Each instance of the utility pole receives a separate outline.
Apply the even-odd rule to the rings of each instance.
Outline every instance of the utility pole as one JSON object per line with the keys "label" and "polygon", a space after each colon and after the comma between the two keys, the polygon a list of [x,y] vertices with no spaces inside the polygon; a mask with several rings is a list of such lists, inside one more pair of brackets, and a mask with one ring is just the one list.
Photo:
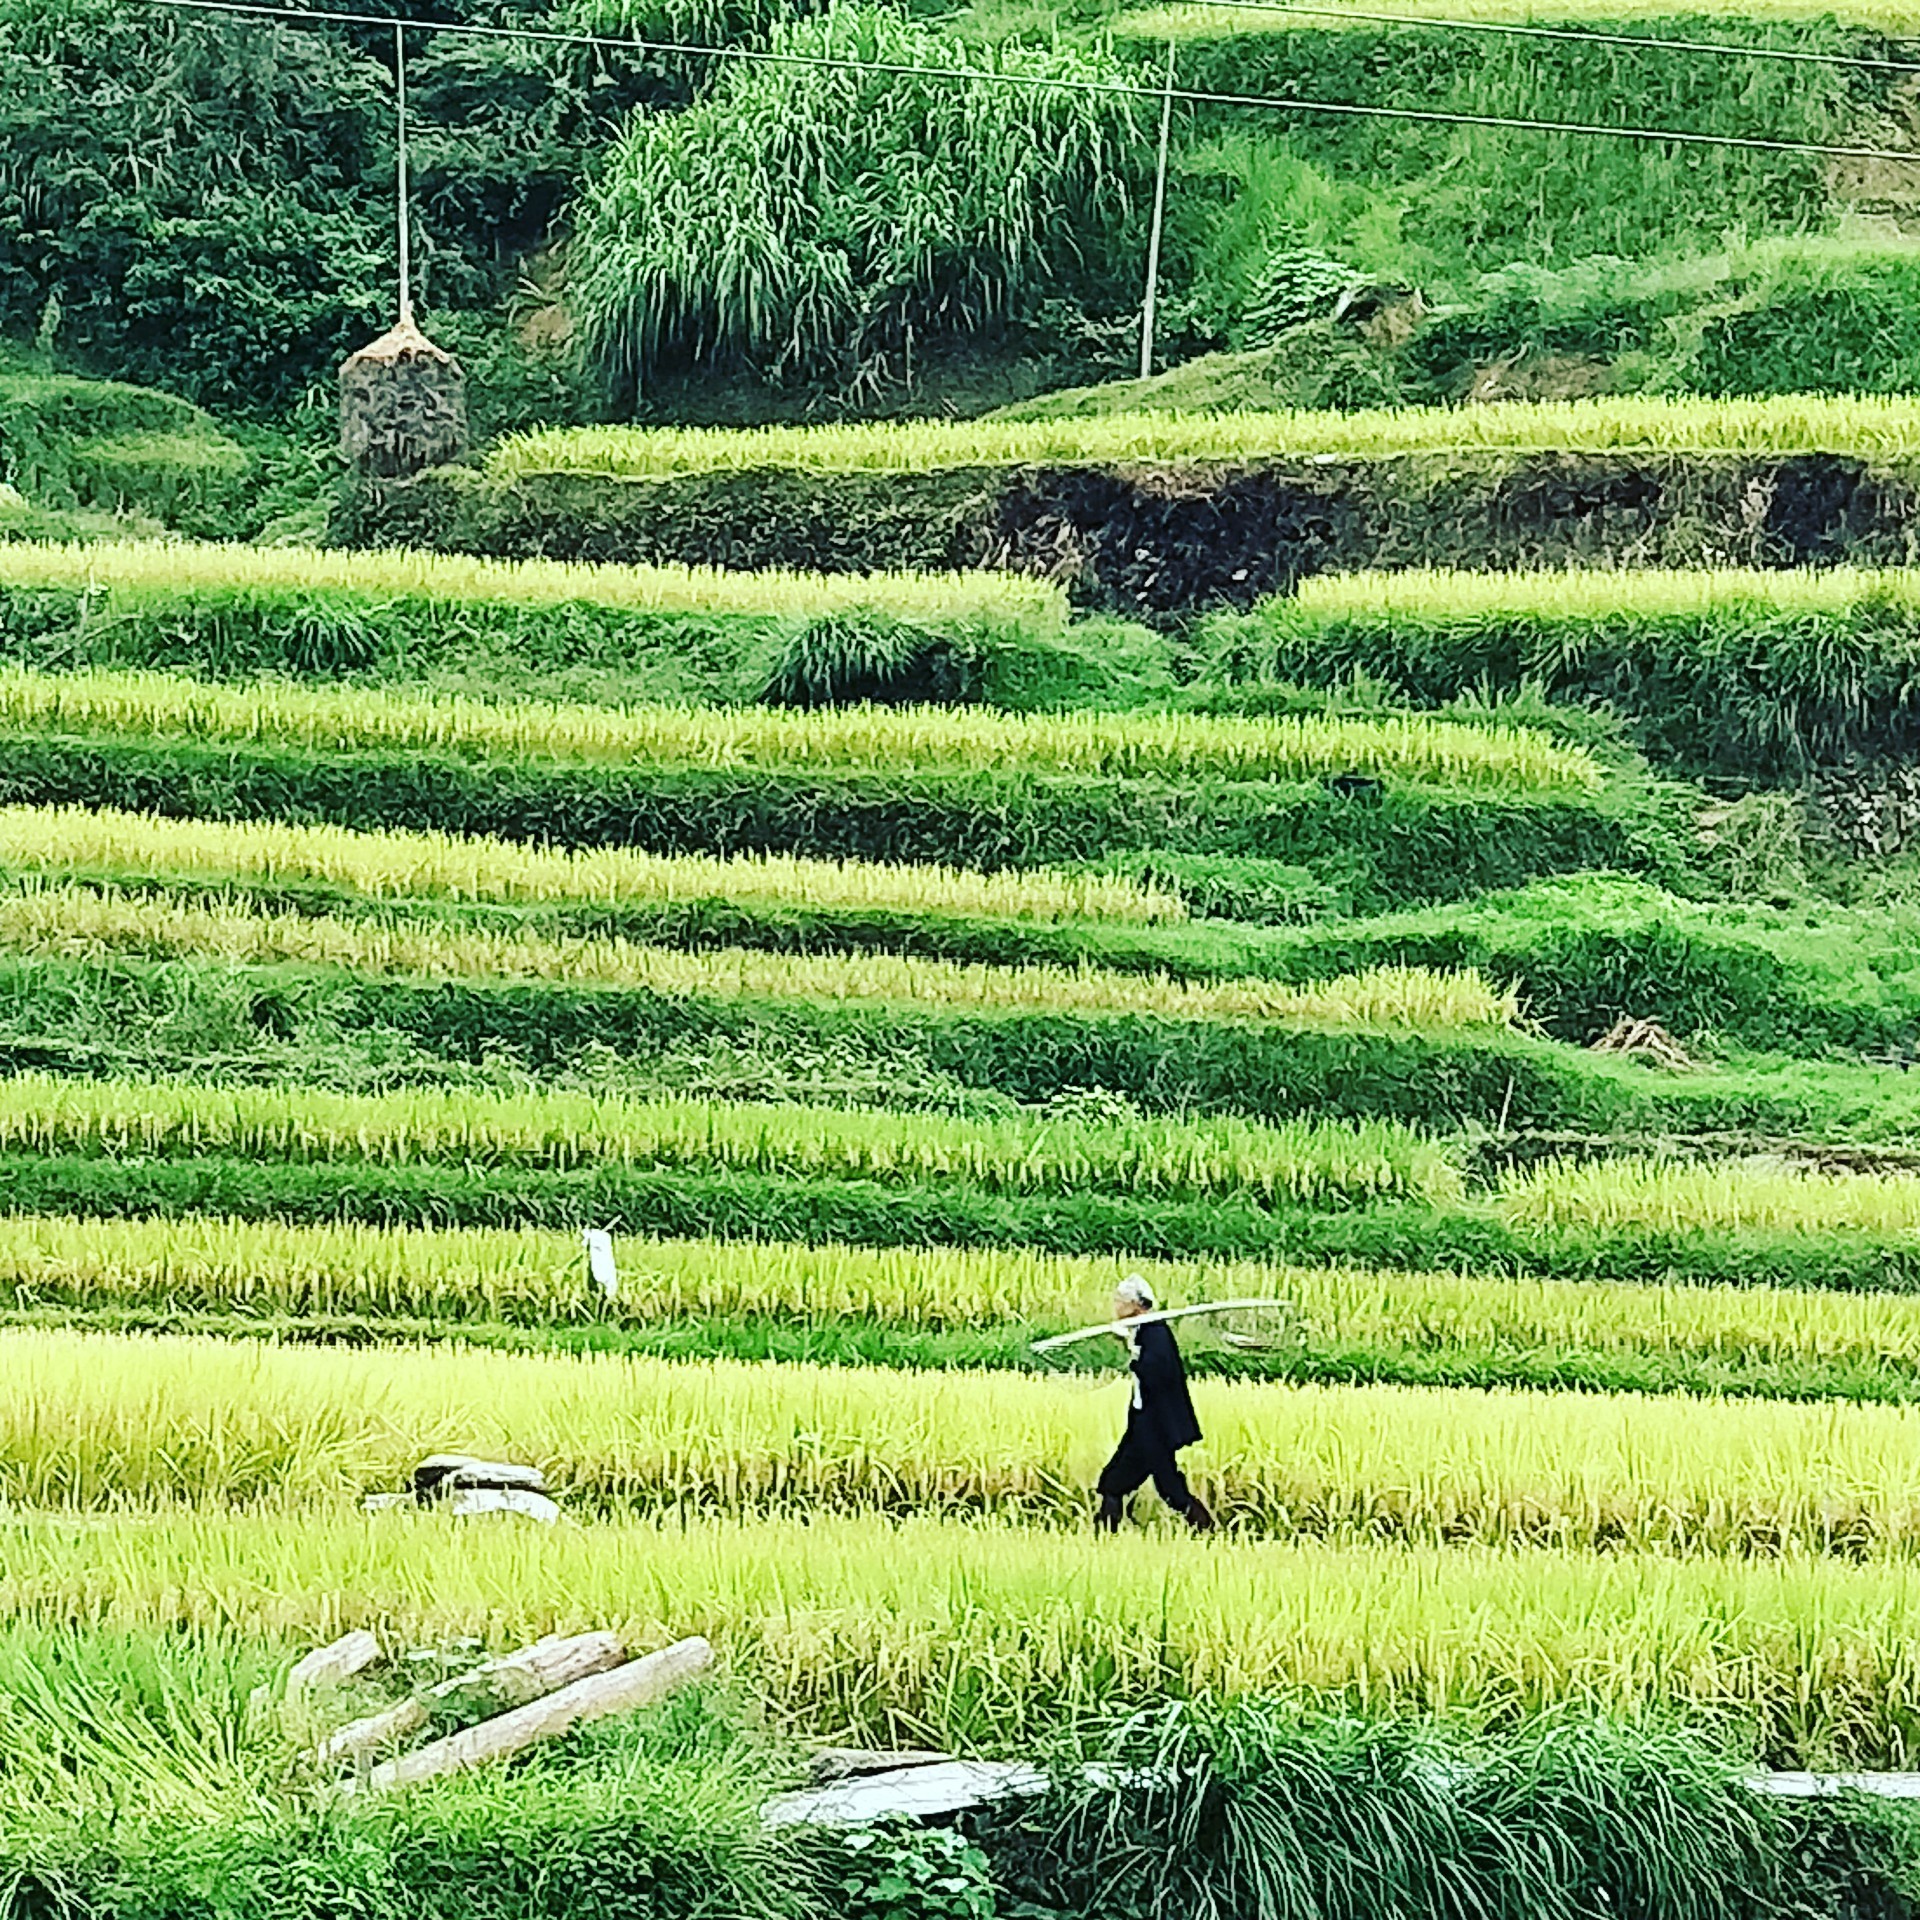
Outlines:
{"label": "utility pole", "polygon": [[401,325],[410,324],[413,319],[410,248],[410,203],[408,169],[407,92],[405,29],[397,20],[394,27],[395,71],[397,110],[396,174],[397,194],[397,238],[399,289],[399,314]]}
{"label": "utility pole", "polygon": [[1160,120],[1153,205],[1141,329],[1139,376],[1143,381],[1152,375],[1157,293],[1168,167],[1176,42],[1170,37],[1167,44],[1167,59]]}

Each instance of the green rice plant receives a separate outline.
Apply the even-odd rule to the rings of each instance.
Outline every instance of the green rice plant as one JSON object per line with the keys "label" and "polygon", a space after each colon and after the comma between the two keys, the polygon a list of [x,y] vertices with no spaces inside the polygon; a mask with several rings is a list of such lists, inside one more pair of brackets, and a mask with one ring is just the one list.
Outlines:
{"label": "green rice plant", "polygon": [[1324,1716],[1258,1699],[1177,1699],[1112,1712],[1047,1744],[1051,1791],[1002,1801],[968,1824],[992,1857],[996,1882],[1019,1911],[1100,1912],[1118,1920],[1215,1920],[1221,1913],[1354,1920],[1377,1913],[1383,1886],[1401,1920],[1470,1912],[1490,1920],[1580,1920],[1605,1911],[1694,1920],[1768,1909],[1791,1887],[1817,1911],[1856,1897],[1901,1899],[1909,1880],[1906,1820],[1880,1801],[1827,1800],[1810,1819],[1807,1804],[1757,1794],[1741,1744],[1671,1724],[1600,1722],[1558,1713],[1471,1731],[1360,1714]]}
{"label": "green rice plant", "polygon": [[449,1160],[464,1166],[726,1168],[780,1176],[824,1175],[861,1180],[936,1179],[974,1182],[1012,1192],[1073,1192],[1100,1184],[1167,1194],[1237,1193],[1334,1205],[1396,1195],[1457,1196],[1462,1179],[1452,1149],[1392,1123],[1195,1121],[1148,1120],[1102,1125],[1040,1119],[970,1122],[931,1115],[673,1100],[645,1102],[562,1094],[493,1095],[425,1090],[383,1095],[348,1095],[298,1088],[65,1080],[39,1074],[0,1080],[0,1150],[123,1156],[232,1154],[265,1161],[359,1161],[400,1166]]}
{"label": "green rice plant", "polygon": [[1759,1229],[1789,1232],[1851,1232],[1898,1238],[1920,1230],[1920,1177],[1908,1174],[1829,1173],[1799,1169],[1613,1159],[1589,1163],[1555,1162],[1503,1180],[1497,1200],[1502,1217],[1513,1224],[1547,1229],[1572,1220],[1603,1231],[1720,1232]]}
{"label": "green rice plant", "polygon": [[[689,1513],[988,1512],[1037,1524],[1085,1524],[1089,1488],[1123,1423],[1128,1386],[1120,1342],[1111,1342],[1112,1389],[1097,1398],[1078,1380],[998,1374],[424,1349],[374,1349],[12,1330],[0,1336],[0,1499],[26,1510],[253,1503],[299,1508],[401,1480],[420,1457],[447,1449],[532,1461],[584,1508],[682,1509]],[[1240,1528],[1273,1535],[1725,1555],[1838,1552],[1853,1556],[1920,1557],[1920,1507],[1909,1474],[1920,1408],[1349,1386],[1293,1388],[1203,1379],[1193,1389],[1206,1444],[1185,1463],[1208,1498]]]}
{"label": "green rice plant", "polygon": [[541,757],[629,767],[637,764],[719,771],[754,769],[1012,772],[1134,778],[1310,779],[1349,773],[1527,795],[1592,794],[1603,784],[1593,757],[1523,730],[1461,725],[1423,717],[1374,721],[1079,712],[1031,716],[933,708],[756,709],[604,708],[536,702],[499,705],[457,697],[436,699],[367,690],[268,684],[231,687],[155,673],[90,671],[58,675],[0,669],[0,724],[19,730],[284,746],[328,752],[388,748],[474,757]]}
{"label": "green rice plant", "polygon": [[694,1632],[714,1639],[723,1670],[823,1740],[1030,1751],[1065,1719],[1201,1691],[1266,1695],[1324,1711],[1465,1715],[1509,1725],[1530,1713],[1683,1714],[1729,1727],[1773,1765],[1907,1767],[1920,1757],[1920,1663],[1910,1625],[1920,1601],[1920,1562],[1787,1554],[1767,1558],[1219,1539],[1207,1550],[1157,1524],[1120,1537],[933,1518],[682,1519],[501,1531],[428,1515],[359,1515],[344,1501],[322,1511],[22,1518],[0,1529],[0,1613],[21,1624],[170,1633],[197,1626],[310,1646],[365,1624],[413,1644],[476,1631],[497,1644],[597,1624],[645,1649]]}
{"label": "green rice plant", "polygon": [[659,996],[804,1000],[891,1005],[932,1002],[951,1010],[1133,1013],[1173,1020],[1265,1020],[1329,1026],[1434,1030],[1508,1027],[1517,1017],[1517,1001],[1473,974],[1446,975],[1398,967],[1307,985],[1255,980],[1186,983],[1168,977],[1049,966],[999,968],[881,953],[805,955],[730,948],[688,951],[609,938],[552,939],[526,932],[257,910],[241,902],[202,904],[51,883],[0,895],[0,950],[67,961],[116,955],[343,969],[368,975],[539,982],[630,989]]}
{"label": "green rice plant", "polygon": [[0,807],[0,871],[54,877],[107,873],[118,879],[170,878],[271,887],[327,887],[369,900],[429,899],[535,905],[562,903],[605,907],[709,901],[816,909],[887,910],[1027,920],[1179,921],[1186,913],[1178,897],[1115,874],[973,873],[932,865],[892,865],[773,856],[654,855],[628,848],[566,849],[427,832],[366,833],[324,825],[170,819],[109,809]]}
{"label": "green rice plant", "polygon": [[[362,1795],[353,1806],[316,1811],[297,1787],[279,1787],[297,1744],[250,1705],[251,1688],[285,1670],[293,1651],[222,1628],[184,1634],[27,1626],[0,1634],[0,1692],[17,1701],[0,1817],[0,1869],[19,1903],[47,1888],[104,1920],[167,1909],[217,1872],[221,1911],[315,1920],[351,1903],[364,1920],[445,1920],[499,1903],[530,1920],[573,1920],[629,1910],[637,1880],[654,1920],[751,1913],[759,1920],[819,1920],[830,1904],[850,1920],[885,1920],[917,1893],[916,1914],[975,1915],[1037,1895],[1042,1911],[1201,1920],[1254,1886],[1300,1902],[1227,1911],[1346,1914],[1345,1891],[1393,1871],[1402,1920],[1445,1920],[1468,1898],[1487,1920],[1577,1920],[1603,1909],[1703,1920],[1793,1897],[1822,1912],[1842,1893],[1895,1900],[1905,1882],[1894,1834],[1843,1802],[1809,1817],[1749,1791],[1744,1745],[1566,1716],[1524,1731],[1422,1726],[1377,1715],[1349,1723],[1262,1701],[1185,1701],[1054,1729],[1037,1758],[1055,1774],[1053,1794],[986,1814],[983,1854],[956,1831],[867,1830],[836,1838],[762,1821],[767,1794],[801,1777],[794,1748],[712,1690],[693,1692],[503,1770],[482,1770],[403,1797]],[[1116,1767],[1140,1783],[1120,1807],[1096,1781]],[[336,1713],[381,1698],[364,1682],[331,1702]],[[1096,1907],[1089,1882],[1117,1889]]]}
{"label": "green rice plant", "polygon": [[[394,1669],[293,1705],[282,1687],[297,1649],[223,1628],[175,1635],[105,1629],[77,1631],[9,1623],[0,1636],[8,1759],[0,1778],[0,1879],[16,1912],[44,1898],[113,1920],[196,1905],[211,1882],[221,1914],[327,1915],[348,1904],[366,1920],[472,1913],[497,1900],[540,1920],[605,1913],[641,1879],[650,1913],[673,1920],[722,1911],[811,1920],[811,1851],[806,1834],[771,1832],[760,1819],[766,1793],[798,1775],[787,1743],[754,1724],[734,1703],[698,1689],[503,1770],[485,1769],[397,1798],[365,1795],[349,1806],[318,1792],[311,1746],[343,1716],[388,1705]],[[402,1672],[442,1647],[392,1647]],[[467,1664],[481,1657],[477,1644],[447,1651]]]}
{"label": "green rice plant", "polygon": [[589,353],[630,391],[674,368],[747,364],[770,374],[852,371],[926,333],[982,331],[1072,279],[1124,225],[1142,168],[1139,105],[1124,85],[1129,70],[1106,53],[1069,46],[968,42],[875,8],[842,6],[819,18],[771,23],[772,61],[724,64],[707,95],[682,114],[639,116],[588,188],[571,245],[569,298]]}
{"label": "green rice plant", "polygon": [[1649,396],[1611,396],[1588,401],[1496,403],[1468,408],[1410,408],[1351,413],[1174,415],[1145,413],[1039,421],[922,421],[741,429],[595,427],[543,430],[508,438],[489,457],[489,471],[501,479],[560,473],[626,479],[769,469],[816,473],[871,472],[912,473],[946,469],[1302,458],[1382,459],[1410,454],[1521,454],[1552,451],[1678,455],[1830,453],[1899,460],[1920,451],[1920,410],[1911,399],[1795,397],[1719,401]]}
{"label": "green rice plant", "polygon": [[319,599],[488,603],[538,609],[582,603],[638,613],[724,614],[802,620],[873,608],[905,620],[946,623],[987,616],[1017,619],[1051,633],[1065,627],[1068,607],[1061,588],[1033,577],[997,572],[853,575],[735,572],[724,569],[503,560],[398,549],[367,552],[189,542],[50,545],[20,542],[0,545],[0,590],[66,590],[97,600],[109,618],[118,602],[175,602],[199,596],[241,593]]}

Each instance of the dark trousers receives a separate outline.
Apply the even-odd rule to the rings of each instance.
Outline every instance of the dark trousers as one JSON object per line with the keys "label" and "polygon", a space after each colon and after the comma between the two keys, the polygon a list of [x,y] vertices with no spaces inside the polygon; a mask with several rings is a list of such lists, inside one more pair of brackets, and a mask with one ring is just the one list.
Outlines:
{"label": "dark trousers", "polygon": [[1158,1497],[1174,1512],[1184,1514],[1191,1505],[1193,1496],[1173,1452],[1148,1433],[1131,1424],[1098,1479],[1096,1490],[1102,1497],[1124,1500],[1151,1479]]}

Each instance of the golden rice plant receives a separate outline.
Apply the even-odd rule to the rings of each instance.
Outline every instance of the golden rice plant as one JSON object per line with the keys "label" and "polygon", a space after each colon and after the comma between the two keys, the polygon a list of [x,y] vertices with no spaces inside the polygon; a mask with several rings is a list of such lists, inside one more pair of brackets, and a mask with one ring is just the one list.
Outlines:
{"label": "golden rice plant", "polygon": [[664,995],[934,1005],[957,1011],[1138,1014],[1171,1019],[1252,1019],[1309,1025],[1439,1031],[1508,1026],[1517,1016],[1517,994],[1491,986],[1478,974],[1395,967],[1301,984],[1255,979],[1187,983],[1164,975],[1045,965],[1006,967],[883,953],[808,955],[744,949],[682,950],[608,937],[549,937],[533,933],[259,910],[237,902],[196,904],[81,886],[46,885],[0,894],[0,948],[22,954],[82,960],[110,955],[337,968],[368,974],[554,983],[624,988]]}
{"label": "golden rice plant", "polygon": [[1246,1193],[1272,1200],[1333,1201],[1415,1194],[1438,1200],[1458,1195],[1461,1177],[1451,1149],[1392,1122],[1294,1121],[1262,1125],[1228,1118],[1188,1122],[1151,1119],[1106,1126],[1028,1118],[975,1122],[924,1114],[669,1099],[638,1101],[554,1093],[499,1095],[433,1089],[366,1095],[300,1088],[74,1080],[23,1074],[0,1082],[0,1150],[125,1154],[222,1154],[266,1160],[537,1165],[557,1169],[601,1165],[727,1169],[777,1176],[812,1174],[877,1180],[964,1179],[1021,1191],[1073,1191],[1103,1185],[1164,1194]]}
{"label": "golden rice plant", "polygon": [[1903,458],[1920,450],[1920,407],[1911,398],[1800,395],[1745,399],[1618,395],[1588,400],[1497,403],[1469,408],[1419,407],[1341,412],[1123,413],[1044,421],[926,420],[737,429],[598,427],[540,429],[506,438],[489,457],[489,471],[500,480],[554,472],[636,480],[740,469],[913,472],[980,467],[1239,460],[1320,455],[1366,459],[1408,454],[1525,453],[1540,451],[1773,454],[1805,451]]}
{"label": "golden rice plant", "polygon": [[1709,1231],[1858,1232],[1892,1236],[1920,1229],[1920,1178],[1903,1174],[1830,1173],[1721,1163],[1689,1163],[1615,1159],[1589,1163],[1552,1162],[1503,1181],[1497,1201],[1502,1216],[1513,1225],[1540,1228],[1576,1225],[1604,1231],[1621,1228],[1674,1233]]}
{"label": "golden rice plant", "polygon": [[[19,1330],[0,1334],[0,1503],[32,1510],[145,1504],[339,1501],[362,1487],[400,1481],[418,1458],[447,1449],[530,1461],[588,1506],[733,1512],[991,1512],[1033,1523],[1085,1524],[1086,1495],[1124,1422],[1129,1385],[1116,1339],[1111,1390],[1092,1394],[1076,1379],[1018,1374],[497,1353],[458,1348],[377,1350]],[[1920,1436],[1920,1408],[1367,1386],[1291,1388],[1201,1380],[1192,1389],[1206,1441],[1185,1463],[1210,1501],[1246,1528],[1287,1536],[1733,1555],[1787,1551],[1920,1558],[1920,1493],[1910,1468]]]}
{"label": "golden rice plant", "polygon": [[1112,1541],[1083,1532],[928,1518],[683,1519],[502,1530],[406,1512],[362,1517],[343,1499],[319,1511],[18,1520],[0,1529],[0,1610],[24,1622],[163,1632],[200,1624],[304,1648],[365,1625],[408,1645],[471,1632],[501,1644],[604,1625],[646,1648],[695,1632],[714,1640],[723,1672],[819,1737],[870,1744],[1021,1743],[1059,1725],[1060,1717],[1195,1689],[1285,1696],[1317,1709],[1500,1716],[1565,1709],[1598,1714],[1724,1715],[1782,1763],[1899,1768],[1920,1764],[1920,1563],[1789,1554],[1764,1558],[1218,1539],[1203,1548],[1155,1523]]}
{"label": "golden rice plant", "polygon": [[1803,615],[1843,616],[1861,609],[1895,608],[1909,612],[1920,605],[1920,570],[1839,567],[1814,569],[1648,569],[1629,571],[1581,569],[1496,573],[1441,569],[1318,575],[1302,581],[1293,596],[1302,617],[1321,622],[1362,619],[1372,622],[1400,620],[1427,625],[1498,618],[1607,623],[1618,620],[1699,619],[1743,613],[1764,619]]}
{"label": "golden rice plant", "polygon": [[1023,1326],[1036,1336],[1100,1319],[1120,1278],[1140,1271],[1169,1305],[1224,1299],[1279,1299],[1321,1336],[1360,1349],[1371,1343],[1592,1354],[1737,1355],[1759,1366],[1803,1362],[1920,1367],[1920,1298],[1791,1288],[1545,1281],[1341,1268],[1305,1269],[1252,1262],[1056,1256],[1023,1249],[890,1248],[624,1239],[617,1244],[620,1297],[608,1304],[588,1284],[578,1238],[551,1232],[307,1225],[202,1217],[126,1220],[0,1214],[0,1303],[21,1311],[141,1309],[340,1318],[537,1321],[775,1318],[825,1323],[847,1315],[927,1328]]}
{"label": "golden rice plant", "polygon": [[1039,578],[1002,572],[837,574],[589,564],[539,559],[512,561],[402,549],[365,552],[172,541],[87,544],[0,544],[0,589],[60,588],[140,598],[171,599],[230,592],[496,603],[535,608],[581,602],[639,613],[698,613],[806,619],[871,606],[912,620],[953,621],[982,616],[1011,617],[1054,631],[1067,623],[1065,591]]}
{"label": "golden rice plant", "polygon": [[1103,777],[1306,779],[1349,772],[1516,793],[1591,793],[1603,784],[1593,756],[1525,729],[1473,726],[1413,715],[1370,720],[1321,717],[1071,712],[1021,715],[980,708],[845,707],[828,709],[604,707],[536,701],[496,704],[465,697],[263,682],[234,687],[159,672],[94,669],[58,675],[10,666],[0,670],[0,725],[36,730],[276,745],[311,750],[397,749],[488,756],[537,756],[606,765],[745,770],[1051,773]]}
{"label": "golden rice plant", "polygon": [[572,903],[613,906],[710,900],[829,909],[883,910],[1040,920],[1174,921],[1186,917],[1180,898],[1117,876],[1012,870],[989,874],[931,865],[894,865],[770,855],[655,855],[628,848],[567,849],[429,832],[363,832],[338,826],[170,819],[109,809],[0,807],[0,869],[47,876],[104,873],[266,885],[322,885],[376,900],[424,898],[521,904]]}
{"label": "golden rice plant", "polygon": [[[1223,38],[1336,28],[1348,11],[1341,0],[1312,0],[1311,11],[1289,12],[1284,4],[1268,8],[1209,6],[1202,0],[1193,3],[1156,6],[1123,14],[1112,26],[1121,38],[1159,41]],[[1838,8],[1828,0],[1768,0],[1767,5],[1716,9],[1715,20],[1738,22],[1827,22],[1839,17],[1844,23],[1902,37],[1913,35],[1920,16],[1906,0],[1846,0]],[[1396,16],[1442,20],[1542,25],[1543,16],[1535,0],[1407,0],[1391,9]],[[1675,17],[1672,0],[1557,0],[1550,17],[1555,25],[1588,24],[1597,29],[1628,20],[1672,21]],[[1367,0],[1352,0],[1351,17],[1356,26],[1377,22],[1382,11]]]}

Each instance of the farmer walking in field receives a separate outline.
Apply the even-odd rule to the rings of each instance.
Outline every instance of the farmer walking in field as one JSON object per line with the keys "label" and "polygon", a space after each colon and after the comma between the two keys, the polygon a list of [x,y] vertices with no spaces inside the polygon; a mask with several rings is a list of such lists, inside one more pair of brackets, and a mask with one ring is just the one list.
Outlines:
{"label": "farmer walking in field", "polygon": [[[1117,1532],[1124,1517],[1126,1499],[1150,1478],[1161,1500],[1198,1532],[1212,1530],[1214,1517],[1190,1489],[1177,1461],[1178,1451],[1201,1441],[1202,1434],[1194,1411],[1176,1338],[1165,1320],[1149,1320],[1126,1329],[1124,1336],[1130,1348],[1133,1388],[1125,1434],[1096,1483],[1100,1502],[1095,1524],[1103,1531]],[[1115,1294],[1115,1320],[1137,1321],[1154,1310],[1154,1294],[1137,1274],[1124,1281]]]}

